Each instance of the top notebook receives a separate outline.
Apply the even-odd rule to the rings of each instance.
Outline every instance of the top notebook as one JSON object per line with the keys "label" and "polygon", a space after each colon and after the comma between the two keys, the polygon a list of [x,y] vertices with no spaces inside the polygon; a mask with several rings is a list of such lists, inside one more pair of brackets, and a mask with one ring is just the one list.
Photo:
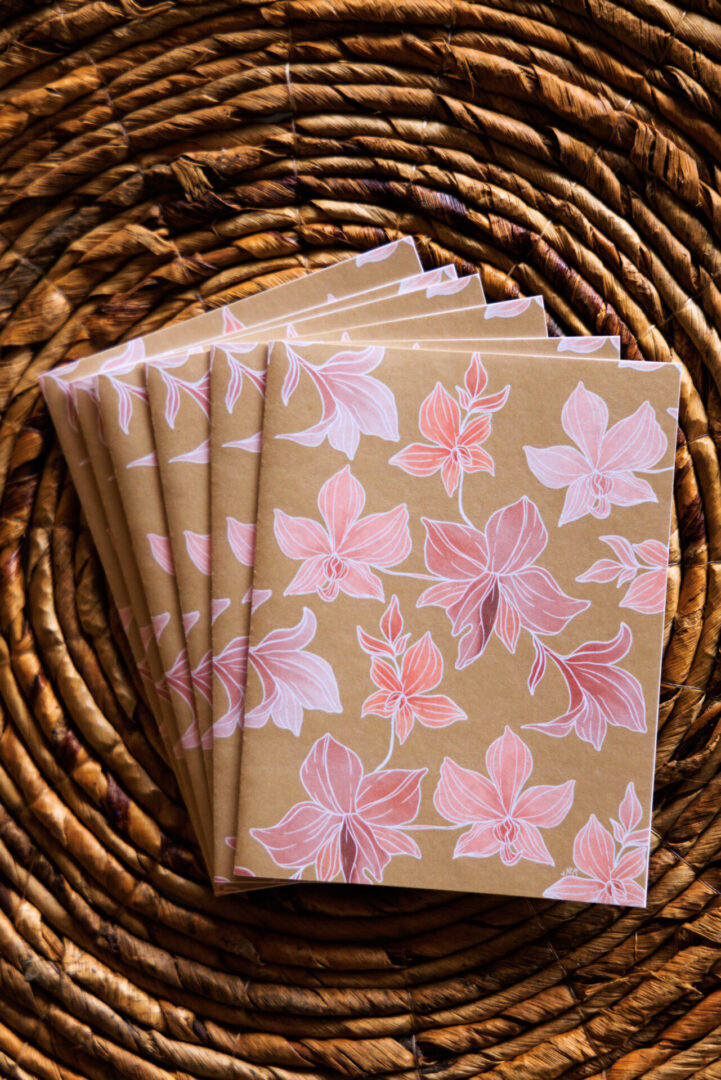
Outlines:
{"label": "top notebook", "polygon": [[[642,905],[645,901],[655,736],[679,371],[674,367],[559,357],[550,364],[527,358],[389,348],[277,343],[269,361],[259,498],[254,586],[265,600],[252,614],[236,871],[264,876],[443,888]],[[319,423],[334,397],[343,434]]]}

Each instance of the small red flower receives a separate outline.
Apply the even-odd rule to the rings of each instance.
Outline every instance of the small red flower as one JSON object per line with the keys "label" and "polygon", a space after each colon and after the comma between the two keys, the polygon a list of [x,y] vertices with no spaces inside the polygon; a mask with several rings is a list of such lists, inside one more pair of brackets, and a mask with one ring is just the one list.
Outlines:
{"label": "small red flower", "polygon": [[[371,665],[371,679],[379,689],[364,700],[361,716],[371,714],[392,719],[396,736],[401,744],[405,742],[416,720],[424,726],[433,728],[444,727],[467,716],[448,696],[429,693],[441,683],[443,672],[443,659],[429,632],[403,653],[399,666],[397,654],[391,653],[389,657],[382,656],[384,643],[363,634],[359,626],[358,631],[360,644],[365,650],[374,654]],[[398,617],[397,600],[394,596],[384,618],[396,607]],[[394,640],[398,641],[402,632],[402,618]]]}
{"label": "small red flower", "polygon": [[413,443],[391,458],[389,462],[416,476],[430,476],[439,470],[447,494],[453,496],[463,474],[481,471],[494,472],[494,460],[481,445],[491,433],[491,415],[505,404],[510,390],[509,385],[494,395],[481,396],[487,381],[487,373],[477,352],[472,358],[465,376],[465,388],[457,388],[459,401],[467,414],[463,417],[458,403],[439,382],[421,405],[419,416],[419,428],[430,443]]}

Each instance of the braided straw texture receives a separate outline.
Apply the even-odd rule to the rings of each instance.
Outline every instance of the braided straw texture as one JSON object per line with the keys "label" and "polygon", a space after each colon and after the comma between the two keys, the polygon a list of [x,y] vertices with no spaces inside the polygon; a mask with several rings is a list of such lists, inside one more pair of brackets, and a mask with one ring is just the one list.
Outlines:
{"label": "braided straw texture", "polygon": [[[721,340],[721,5],[718,1],[608,0],[282,0],[276,1],[4,0],[0,38],[0,738],[0,1076],[23,1080],[222,1078],[272,1080],[335,1077],[661,1080],[721,1077],[721,910],[719,903],[721,836],[721,580]],[[415,234],[427,267],[454,260],[461,274],[480,268],[489,299],[543,292],[552,333],[620,333],[626,356],[684,364],[648,910],[642,911],[479,896],[309,885],[219,901],[207,887],[176,787],[135,681],[106,586],[38,391],[37,375],[60,363],[406,234]]]}

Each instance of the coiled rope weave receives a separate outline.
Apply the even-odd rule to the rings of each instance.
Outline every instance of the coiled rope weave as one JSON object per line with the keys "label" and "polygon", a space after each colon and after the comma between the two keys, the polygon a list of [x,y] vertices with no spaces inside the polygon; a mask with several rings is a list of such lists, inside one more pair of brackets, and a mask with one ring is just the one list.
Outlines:
{"label": "coiled rope weave", "polygon": [[[218,1078],[261,1080],[341,1076],[426,1078],[711,1080],[721,1075],[720,696],[721,418],[721,5],[718,0],[601,2],[506,0],[490,5],[460,0],[282,0],[278,3],[3,0],[0,40],[0,698],[0,1076],[23,1080]],[[650,898],[645,911],[477,896],[309,886],[220,901],[209,894],[174,782],[140,696],[99,566],[36,385],[49,367],[411,232],[428,267],[453,260],[462,274],[479,268],[490,299],[543,292],[552,333],[620,333],[627,357],[683,362],[667,644],[662,690]]]}

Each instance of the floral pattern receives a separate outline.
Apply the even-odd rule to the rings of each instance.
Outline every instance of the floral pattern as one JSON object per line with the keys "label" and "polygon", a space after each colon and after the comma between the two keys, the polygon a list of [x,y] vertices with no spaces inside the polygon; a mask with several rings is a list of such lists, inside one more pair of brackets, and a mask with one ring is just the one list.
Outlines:
{"label": "floral pattern", "polygon": [[335,674],[329,663],[320,656],[306,651],[315,636],[317,625],[316,617],[310,609],[304,608],[301,621],[294,628],[273,630],[249,650],[249,660],[262,684],[263,700],[245,716],[245,726],[249,728],[262,727],[270,718],[279,727],[292,731],[296,735],[300,734],[304,708],[337,714],[342,711]]}
{"label": "floral pattern", "polygon": [[540,635],[558,635],[578,613],[590,606],[588,601],[574,599],[566,595],[549,572],[534,564],[547,546],[548,534],[536,505],[525,496],[516,502],[491,514],[484,533],[461,524],[422,519],[426,529],[425,558],[427,568],[439,580],[421,593],[417,606],[437,605],[444,608],[451,622],[453,635],[461,636],[456,667],[462,669],[482,655],[494,632],[510,652],[515,652],[521,628]]}
{"label": "floral pattern", "polygon": [[357,627],[360,646],[372,656],[370,676],[378,689],[366,698],[362,707],[362,717],[371,714],[391,719],[396,737],[401,744],[405,742],[416,721],[429,728],[445,727],[468,716],[447,695],[430,693],[439,686],[443,676],[443,657],[428,631],[413,645],[408,648],[409,634],[403,634],[403,621],[395,595],[381,620],[382,639],[373,638]]}
{"label": "floral pattern", "polygon": [[510,390],[509,386],[494,394],[484,396],[483,391],[487,383],[487,374],[479,354],[475,353],[466,372],[464,388],[457,387],[457,401],[439,382],[421,405],[419,416],[419,428],[429,443],[413,443],[390,459],[390,463],[415,476],[429,476],[440,470],[441,478],[448,496],[454,495],[464,473],[494,472],[493,458],[481,445],[491,433],[491,415],[505,404]]}
{"label": "floral pattern", "polygon": [[196,533],[190,530],[185,530],[183,534],[185,542],[187,554],[197,569],[204,575],[210,576],[212,566],[211,535]]}
{"label": "floral pattern", "polygon": [[649,842],[649,829],[637,829],[642,816],[642,808],[631,781],[619,808],[619,821],[612,819],[613,835],[601,824],[595,814],[590,815],[587,823],[577,834],[573,844],[574,869],[580,873],[566,875],[545,890],[544,896],[561,900],[622,905],[644,906],[646,901],[645,889],[635,881],[645,871]]}
{"label": "floral pattern", "polygon": [[622,727],[632,732],[646,732],[645,705],[641,684],[634,675],[617,666],[630,650],[633,640],[631,631],[626,624],[622,624],[617,635],[610,642],[588,641],[568,655],[557,655],[536,640],[536,660],[529,679],[529,688],[532,694],[546,667],[546,658],[550,657],[565,680],[569,700],[567,712],[551,721],[523,726],[557,737],[565,737],[573,728],[579,738],[592,744],[597,751],[601,749],[609,726]]}
{"label": "floral pattern", "polygon": [[[411,523],[406,503],[365,516],[366,491],[347,463],[325,480],[317,494],[317,519],[274,510],[274,538],[284,556],[300,564],[283,595],[314,595],[328,603],[344,597],[385,601],[379,620],[354,626],[360,656],[348,661],[354,683],[338,668],[345,710],[340,732],[385,723],[385,749],[373,757],[326,734],[313,742],[298,773],[306,798],[296,795],[277,811],[277,824],[248,831],[276,867],[321,880],[380,882],[396,854],[420,858],[426,833],[445,829],[454,860],[485,859],[501,870],[523,862],[545,896],[608,903],[642,903],[649,835],[632,781],[607,829],[594,814],[575,837],[573,871],[556,880],[555,862],[588,811],[570,826],[570,813],[597,774],[596,756],[610,741],[618,761],[637,735],[647,734],[644,688],[637,677],[633,630],[623,622],[608,640],[591,640],[595,605],[565,591],[569,577],[556,543],[550,553],[547,523],[528,493],[503,506],[499,493],[508,490],[501,447],[487,448],[497,412],[517,400],[509,385],[488,394],[488,373],[476,352],[458,369],[464,385],[425,387],[416,416],[423,441],[409,441],[393,456],[374,445],[375,462],[386,462],[407,474],[409,486],[437,474],[453,509],[440,521],[430,514]],[[605,519],[614,507],[657,502],[656,491],[642,474],[666,471],[668,441],[649,400],[612,425],[607,403],[575,374],[592,368],[583,358],[573,362],[575,378],[560,419],[572,446],[514,447],[511,470],[514,490],[523,492],[527,466],[543,486],[566,490],[559,526],[584,518]],[[303,346],[286,346],[289,366],[270,371],[280,396],[279,417],[302,385],[304,410],[320,395],[321,421],[302,431],[278,436],[353,458],[363,438],[399,441],[396,402],[380,376],[385,350],[372,346],[336,352],[324,363],[313,365],[302,356]],[[287,630],[270,629],[247,657],[262,686],[245,721],[249,728],[272,722],[293,735],[301,731],[305,709],[341,714],[338,680],[322,656],[307,652],[316,632],[315,615],[306,607],[300,624]],[[659,616],[665,595],[666,547],[649,531],[639,544],[617,535],[601,536],[616,558],[599,559],[575,579],[579,584],[610,583],[626,588],[620,606]],[[487,737],[470,707],[468,666],[477,663],[505,680],[514,664],[535,702],[502,719]],[[447,754],[424,786],[425,768],[394,768],[394,763],[427,766],[437,740]],[[485,767],[474,770],[461,756],[465,732],[484,755]],[[535,301],[528,299],[490,306],[486,317],[509,317]],[[564,351],[594,353],[607,339],[589,338],[564,344]],[[414,584],[384,600],[387,575],[412,579]],[[412,541],[420,524],[425,530],[422,564]],[[444,651],[458,638],[454,670]],[[421,800],[422,787],[433,792],[433,809]],[[399,474],[387,470],[391,490],[398,491]],[[426,737],[427,730],[449,728],[459,721],[465,726]],[[562,748],[547,741],[574,736]],[[261,861],[256,872],[269,875],[271,867]],[[249,852],[246,833],[238,850]],[[345,701],[345,688],[359,696]]]}
{"label": "floral pattern", "polygon": [[302,560],[302,565],[285,591],[285,596],[317,592],[323,600],[332,601],[342,592],[350,596],[384,599],[383,583],[373,570],[391,567],[405,560],[411,549],[407,507],[403,503],[389,511],[361,517],[365,502],[365,491],[347,466],[324,483],[318,497],[318,504],[325,526],[309,518],[294,518],[277,509],[274,518],[275,538],[281,550],[289,559]]}
{"label": "floral pattern", "polygon": [[490,744],[485,757],[487,776],[463,767],[446,756],[441,767],[441,776],[433,800],[438,813],[448,821],[471,828],[459,837],[455,847],[454,858],[464,857],[485,858],[499,854],[503,863],[510,866],[522,859],[553,865],[553,859],[539,830],[557,827],[566,816],[573,802],[575,779],[559,785],[539,785],[523,790],[533,770],[533,758],[528,746],[507,725],[503,735]]}
{"label": "floral pattern", "polygon": [[631,582],[619,605],[646,614],[657,614],[665,611],[668,559],[668,550],[660,541],[649,539],[637,544],[632,544],[622,536],[608,535],[599,538],[610,546],[616,555],[618,561],[607,558],[599,559],[584,573],[575,579],[579,582],[608,583],[615,580],[618,588]]}
{"label": "floral pattern", "polygon": [[387,769],[364,774],[363,764],[356,753],[327,734],[314,744],[301,767],[300,777],[309,799],[294,806],[274,827],[250,829],[251,834],[265,849],[278,866],[302,869],[313,864],[317,880],[332,881],[340,875],[343,881],[356,883],[381,882],[384,870],[393,856],[406,855],[420,859],[420,846],[403,829],[415,820],[421,803],[421,782],[428,769]]}
{"label": "floral pattern", "polygon": [[382,363],[385,351],[382,347],[370,346],[361,350],[341,350],[323,364],[314,364],[306,361],[294,348],[286,344],[288,371],[281,390],[282,402],[287,405],[298,385],[301,372],[305,372],[313,382],[321,400],[322,415],[318,423],[303,431],[275,436],[292,440],[306,446],[319,446],[326,438],[333,448],[342,452],[351,460],[355,457],[361,433],[396,442],[399,440],[397,408],[393,394],[384,383],[369,374]]}
{"label": "floral pattern", "polygon": [[580,381],[562,410],[562,426],[567,435],[576,443],[576,447],[559,445],[543,449],[524,446],[529,467],[539,481],[550,488],[568,488],[559,523],[563,525],[575,521],[589,513],[598,518],[608,517],[612,505],[626,507],[649,501],[657,502],[657,496],[648,481],[635,473],[650,471],[666,452],[667,439],[649,402],[645,402],[631,415],[608,428],[609,414],[607,405],[599,395],[588,391]]}

